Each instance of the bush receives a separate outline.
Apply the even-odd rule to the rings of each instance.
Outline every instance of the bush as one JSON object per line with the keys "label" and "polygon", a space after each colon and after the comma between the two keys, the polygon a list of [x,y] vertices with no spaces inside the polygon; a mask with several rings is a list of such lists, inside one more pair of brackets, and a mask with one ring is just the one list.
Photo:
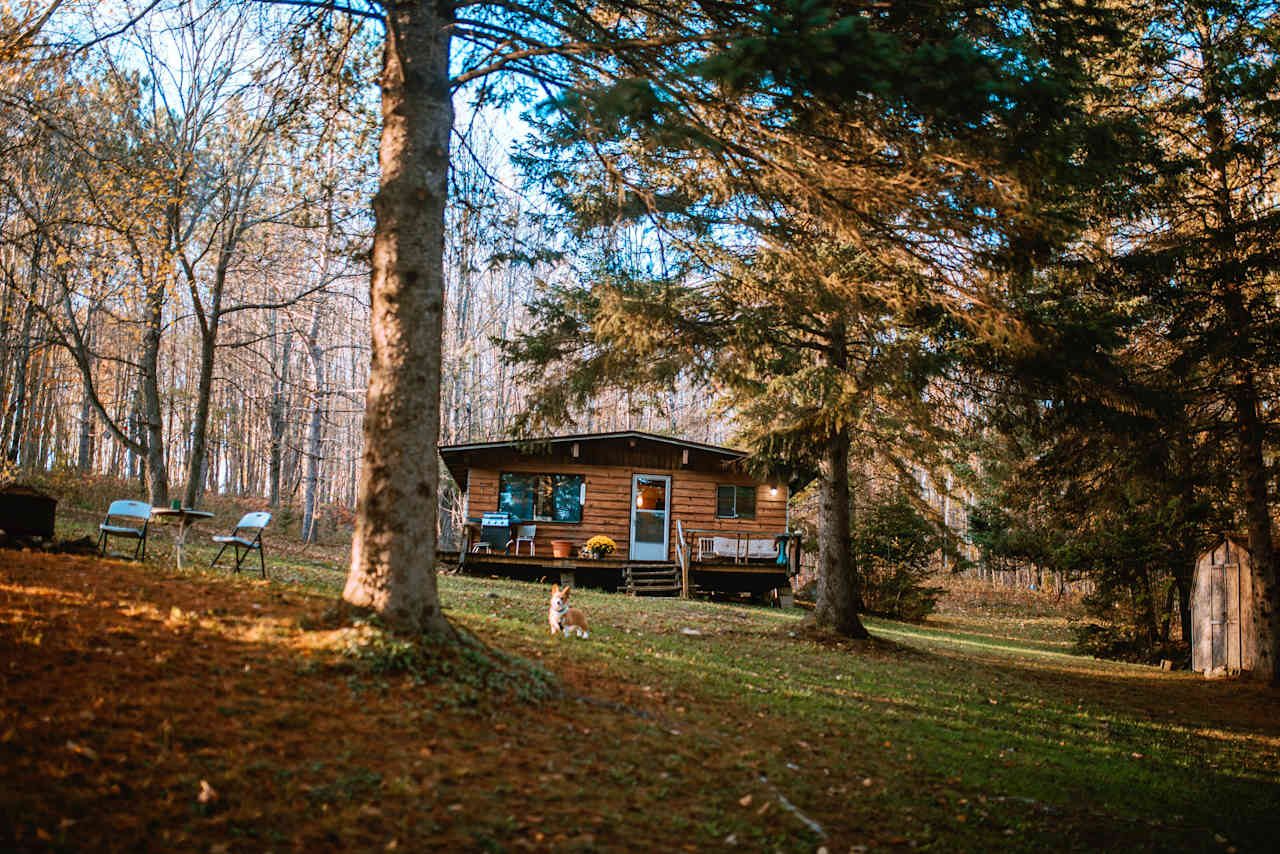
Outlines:
{"label": "bush", "polygon": [[945,544],[935,525],[918,511],[906,493],[898,492],[887,500],[859,510],[851,527],[853,552],[859,575],[863,608],[867,613],[905,620],[921,620],[934,610],[945,588],[928,585],[933,557]]}
{"label": "bush", "polygon": [[876,561],[869,567],[866,562],[860,567],[862,586],[863,609],[868,613],[902,620],[921,621],[935,610],[938,601],[945,592],[945,588],[927,585],[932,572],[928,567],[909,566],[902,564],[886,564]]}
{"label": "bush", "polygon": [[1130,624],[1102,624],[1088,621],[1074,628],[1075,635],[1074,652],[1102,659],[1115,660],[1144,664],[1155,664],[1166,658],[1182,668],[1190,665],[1190,644],[1174,642],[1154,642]]}

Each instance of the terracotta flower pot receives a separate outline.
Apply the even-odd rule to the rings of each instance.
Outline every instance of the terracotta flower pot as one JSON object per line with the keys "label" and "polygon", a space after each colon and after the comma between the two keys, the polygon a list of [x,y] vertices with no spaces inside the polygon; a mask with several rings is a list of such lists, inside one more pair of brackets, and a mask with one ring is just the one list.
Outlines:
{"label": "terracotta flower pot", "polygon": [[573,547],[572,541],[562,540],[552,540],[551,544],[554,558],[567,558],[571,556]]}

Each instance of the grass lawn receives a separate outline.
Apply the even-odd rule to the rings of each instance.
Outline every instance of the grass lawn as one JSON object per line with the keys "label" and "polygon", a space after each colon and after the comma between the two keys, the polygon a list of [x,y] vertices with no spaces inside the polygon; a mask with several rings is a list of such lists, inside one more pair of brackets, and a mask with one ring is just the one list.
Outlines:
{"label": "grass lawn", "polygon": [[[440,577],[445,610],[464,633],[519,659],[470,644],[429,658],[374,628],[336,619],[331,608],[345,578],[341,550],[268,545],[270,581],[204,569],[213,552],[202,545],[188,551],[192,568],[178,575],[159,536],[145,564],[0,550],[0,850],[366,851],[911,851],[1270,851],[1280,831],[1280,696],[1272,688],[1071,656],[1064,616],[1049,606],[948,600],[937,618],[921,626],[869,619],[873,642],[847,643],[804,631],[800,612],[575,591],[574,600],[592,619],[590,640],[554,638],[546,632],[547,587],[495,579]],[[87,513],[62,534],[97,524]]]}

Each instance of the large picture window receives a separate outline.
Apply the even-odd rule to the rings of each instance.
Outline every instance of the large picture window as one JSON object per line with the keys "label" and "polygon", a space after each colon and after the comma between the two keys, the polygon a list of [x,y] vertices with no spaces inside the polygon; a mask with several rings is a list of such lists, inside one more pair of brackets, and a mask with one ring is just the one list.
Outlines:
{"label": "large picture window", "polygon": [[582,496],[583,475],[502,473],[500,477],[498,511],[510,513],[521,521],[582,522]]}
{"label": "large picture window", "polygon": [[756,487],[750,486],[717,485],[717,510],[716,514],[718,518],[733,518],[756,519]]}

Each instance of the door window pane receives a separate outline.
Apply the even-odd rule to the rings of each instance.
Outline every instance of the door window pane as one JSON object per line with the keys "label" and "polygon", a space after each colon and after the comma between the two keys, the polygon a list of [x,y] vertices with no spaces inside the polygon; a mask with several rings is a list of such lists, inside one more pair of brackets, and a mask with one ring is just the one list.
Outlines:
{"label": "door window pane", "polygon": [[640,510],[653,511],[664,511],[666,507],[666,481],[638,478],[635,486],[636,496],[636,508]]}
{"label": "door window pane", "polygon": [[663,544],[665,535],[665,513],[659,512],[637,511],[635,515],[635,539],[640,542]]}

